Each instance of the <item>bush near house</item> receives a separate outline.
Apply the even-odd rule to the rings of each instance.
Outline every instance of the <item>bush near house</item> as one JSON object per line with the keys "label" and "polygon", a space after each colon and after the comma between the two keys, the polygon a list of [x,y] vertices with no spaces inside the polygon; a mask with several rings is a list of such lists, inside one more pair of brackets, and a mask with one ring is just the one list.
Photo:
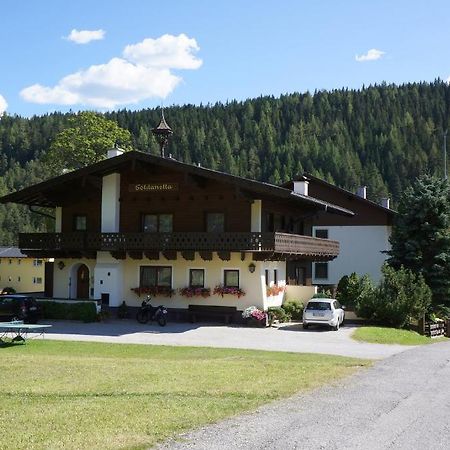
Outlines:
{"label": "bush near house", "polygon": [[38,301],[41,308],[41,318],[48,319],[78,320],[85,322],[95,322],[97,319],[97,309],[94,302],[87,302],[67,303],[51,301]]}
{"label": "bush near house", "polygon": [[292,320],[302,320],[304,305],[302,302],[295,300],[291,300],[284,303],[283,303],[281,307],[285,312],[286,314],[290,316]]}
{"label": "bush near house", "polygon": [[411,271],[402,267],[397,270],[386,264],[382,268],[383,277],[378,288],[368,289],[360,296],[356,303],[355,308],[357,315],[378,324],[400,328],[404,328],[408,326],[412,320],[417,320],[422,317],[431,305],[432,294],[422,275],[416,275]]}
{"label": "bush near house", "polygon": [[360,300],[373,291],[374,287],[371,279],[368,274],[359,277],[354,271],[350,276],[346,275],[342,277],[338,284],[337,289],[336,298],[340,303],[348,308],[353,309],[360,301]]}
{"label": "bush near house", "polygon": [[281,323],[288,322],[291,320],[291,316],[281,307],[269,307],[268,310],[268,317],[270,326],[275,320],[277,320]]}

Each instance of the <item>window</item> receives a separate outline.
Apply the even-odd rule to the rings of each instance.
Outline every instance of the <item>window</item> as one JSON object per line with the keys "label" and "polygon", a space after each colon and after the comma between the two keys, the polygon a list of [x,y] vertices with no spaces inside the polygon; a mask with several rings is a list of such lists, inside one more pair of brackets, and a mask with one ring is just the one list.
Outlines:
{"label": "window", "polygon": [[223,213],[207,213],[206,216],[206,231],[209,232],[224,232],[225,230],[225,214]]}
{"label": "window", "polygon": [[33,266],[37,267],[38,266],[42,266],[43,261],[40,259],[34,259],[33,264]]}
{"label": "window", "polygon": [[21,280],[21,277],[19,275],[18,277],[18,282],[22,281]]}
{"label": "window", "polygon": [[277,285],[278,281],[278,276],[277,269],[274,269],[274,284]]}
{"label": "window", "polygon": [[227,287],[239,287],[239,270],[224,270],[224,286]]}
{"label": "window", "polygon": [[168,266],[141,266],[140,271],[140,287],[171,287],[172,283],[172,268]]}
{"label": "window", "polygon": [[42,278],[40,277],[33,277],[33,284],[42,284]]}
{"label": "window", "polygon": [[189,274],[189,286],[192,287],[204,287],[204,273],[204,269],[190,269]]}
{"label": "window", "polygon": [[267,269],[265,269],[265,285],[268,286],[269,286],[270,281],[269,278],[269,270]]}
{"label": "window", "polygon": [[18,265],[22,264],[21,263],[21,259],[18,259]]}
{"label": "window", "polygon": [[142,230],[145,232],[173,232],[173,214],[143,214],[142,219]]}
{"label": "window", "polygon": [[315,237],[324,239],[328,239],[328,229],[316,229],[315,232]]}
{"label": "window", "polygon": [[73,220],[74,228],[75,231],[86,231],[87,229],[87,219],[86,215],[75,215]]}
{"label": "window", "polygon": [[328,263],[315,263],[315,278],[320,279],[328,279]]}
{"label": "window", "polygon": [[12,259],[9,259],[9,265],[13,264],[12,263]]}

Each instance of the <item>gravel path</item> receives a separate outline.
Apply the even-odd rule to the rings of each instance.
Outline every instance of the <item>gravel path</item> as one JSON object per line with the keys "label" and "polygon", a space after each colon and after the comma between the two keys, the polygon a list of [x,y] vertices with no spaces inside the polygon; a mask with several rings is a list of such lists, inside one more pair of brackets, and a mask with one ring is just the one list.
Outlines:
{"label": "gravel path", "polygon": [[374,359],[382,359],[406,350],[411,347],[396,345],[384,345],[364,343],[355,341],[350,337],[356,327],[347,326],[336,332],[325,329],[315,328],[305,331],[300,324],[289,324],[274,328],[263,329],[200,323],[201,324],[169,323],[165,328],[152,324],[142,325],[133,320],[112,320],[104,323],[87,323],[64,321],[53,321],[45,322],[53,325],[45,334],[46,339],[68,340],[163,345],[216,347],[296,352],[329,354]]}
{"label": "gravel path", "polygon": [[188,449],[327,449],[450,449],[450,343],[443,342],[410,350],[376,363],[373,367],[344,380],[337,386],[323,388],[263,407],[254,413],[239,416],[182,436],[180,442],[172,441],[158,448],[175,450]]}

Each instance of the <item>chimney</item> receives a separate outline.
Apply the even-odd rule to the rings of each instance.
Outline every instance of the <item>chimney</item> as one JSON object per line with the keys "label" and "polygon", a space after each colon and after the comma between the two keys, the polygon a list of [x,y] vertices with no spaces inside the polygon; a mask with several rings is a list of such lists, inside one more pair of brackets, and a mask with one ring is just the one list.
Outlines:
{"label": "chimney", "polygon": [[388,198],[381,198],[380,205],[385,208],[388,209],[390,209],[390,199]]}
{"label": "chimney", "polygon": [[305,179],[304,179],[300,181],[294,181],[293,184],[294,185],[293,192],[299,194],[306,196],[308,196],[308,188],[309,182]]}
{"label": "chimney", "polygon": [[107,151],[107,157],[108,159],[111,158],[122,155],[124,152],[125,151],[117,147],[115,147]]}
{"label": "chimney", "polygon": [[367,197],[367,187],[365,186],[360,186],[359,188],[358,186],[357,192],[356,194],[360,197],[364,199],[368,198]]}

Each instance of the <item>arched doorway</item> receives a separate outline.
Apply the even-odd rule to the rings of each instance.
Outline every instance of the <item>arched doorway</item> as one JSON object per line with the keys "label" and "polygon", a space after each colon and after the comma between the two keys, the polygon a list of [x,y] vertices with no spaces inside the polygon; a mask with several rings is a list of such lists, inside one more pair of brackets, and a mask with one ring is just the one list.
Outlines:
{"label": "arched doorway", "polygon": [[87,266],[83,264],[78,267],[76,274],[76,298],[89,298],[89,270]]}

